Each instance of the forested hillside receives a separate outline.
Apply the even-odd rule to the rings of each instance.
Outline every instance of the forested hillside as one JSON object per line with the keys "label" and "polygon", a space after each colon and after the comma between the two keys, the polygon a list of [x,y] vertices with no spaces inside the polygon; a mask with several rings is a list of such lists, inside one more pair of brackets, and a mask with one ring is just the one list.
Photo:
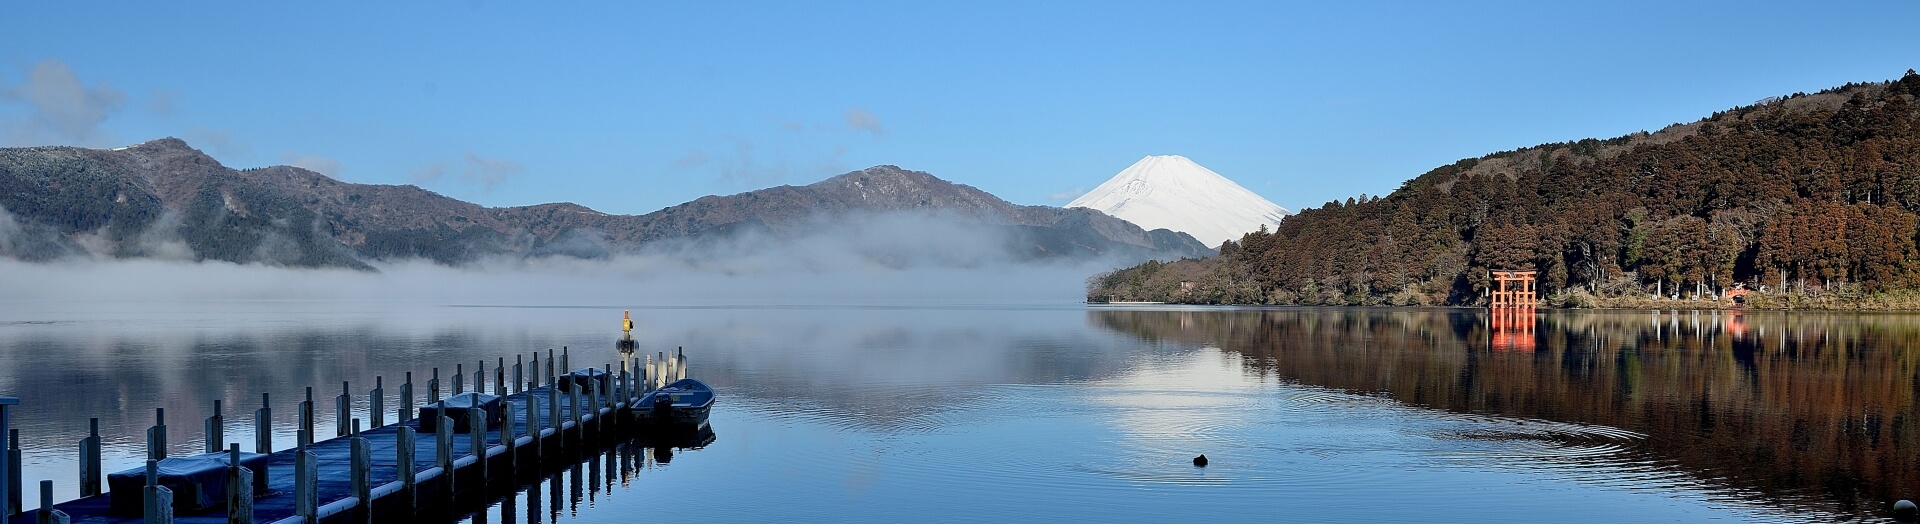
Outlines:
{"label": "forested hillside", "polygon": [[1491,268],[1540,270],[1540,288],[1552,303],[1575,305],[1610,296],[1711,295],[1736,283],[1805,292],[1844,289],[1864,293],[1920,287],[1915,238],[1920,230],[1920,76],[1910,70],[1898,81],[1849,85],[1813,94],[1797,93],[1726,111],[1694,123],[1610,139],[1550,144],[1459,161],[1413,178],[1385,197],[1361,197],[1301,211],[1270,230],[1225,243],[1216,257],[1162,264],[1153,262],[1094,277],[1089,282],[1089,299],[1175,302],[1358,305],[1483,304]]}

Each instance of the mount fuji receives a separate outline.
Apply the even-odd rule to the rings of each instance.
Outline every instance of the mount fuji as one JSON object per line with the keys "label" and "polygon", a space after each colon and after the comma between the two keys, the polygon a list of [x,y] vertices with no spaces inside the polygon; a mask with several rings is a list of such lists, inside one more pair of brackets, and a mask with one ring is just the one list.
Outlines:
{"label": "mount fuji", "polygon": [[1236,240],[1264,225],[1273,228],[1291,212],[1181,155],[1146,156],[1091,191],[1068,203],[1066,207],[1082,207],[1098,210],[1150,230],[1162,228],[1188,233],[1209,247],[1218,247],[1226,240]]}

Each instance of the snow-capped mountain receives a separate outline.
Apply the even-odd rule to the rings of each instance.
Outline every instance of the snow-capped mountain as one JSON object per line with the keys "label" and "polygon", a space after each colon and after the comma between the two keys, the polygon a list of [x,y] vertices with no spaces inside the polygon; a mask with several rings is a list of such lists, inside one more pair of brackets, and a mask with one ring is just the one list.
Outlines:
{"label": "snow-capped mountain", "polygon": [[1217,173],[1202,166],[1183,156],[1164,155],[1145,157],[1086,194],[1068,203],[1066,207],[1087,207],[1126,220],[1148,230],[1163,228],[1188,233],[1208,246],[1217,248],[1225,240],[1238,240],[1245,233],[1254,231],[1264,224],[1271,230],[1290,212]]}

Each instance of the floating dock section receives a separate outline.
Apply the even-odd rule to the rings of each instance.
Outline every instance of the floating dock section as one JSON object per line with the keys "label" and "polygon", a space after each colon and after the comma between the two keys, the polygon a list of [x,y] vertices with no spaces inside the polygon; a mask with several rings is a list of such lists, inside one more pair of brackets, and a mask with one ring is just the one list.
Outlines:
{"label": "floating dock section", "polygon": [[[386,394],[381,378],[365,397],[356,398],[347,382],[332,403],[338,418],[330,439],[316,439],[314,388],[295,406],[300,426],[291,448],[276,450],[270,426],[273,400],[262,395],[262,404],[253,414],[255,441],[248,446],[223,441],[226,422],[220,401],[200,429],[206,432],[206,452],[188,457],[167,457],[168,430],[164,410],[156,410],[154,426],[147,431],[148,459],[144,471],[102,473],[99,424],[79,444],[78,499],[54,504],[52,480],[40,480],[37,506],[23,507],[18,430],[8,430],[8,408],[21,401],[0,396],[0,435],[10,436],[6,453],[0,454],[0,494],[6,495],[5,524],[106,523],[372,523],[424,516],[456,517],[485,507],[549,472],[565,469],[630,439],[704,429],[648,426],[627,415],[643,394],[687,375],[683,354],[623,358],[616,371],[613,365],[569,371],[567,353],[548,350],[545,361],[535,352],[529,368],[519,356],[510,364],[499,358],[490,378],[483,360],[467,383],[464,369],[457,367],[445,398],[437,367],[420,397],[410,372],[395,395]],[[351,418],[356,401],[364,399],[371,421]],[[384,405],[388,399],[398,399],[396,408]],[[437,420],[418,420],[423,412]]]}

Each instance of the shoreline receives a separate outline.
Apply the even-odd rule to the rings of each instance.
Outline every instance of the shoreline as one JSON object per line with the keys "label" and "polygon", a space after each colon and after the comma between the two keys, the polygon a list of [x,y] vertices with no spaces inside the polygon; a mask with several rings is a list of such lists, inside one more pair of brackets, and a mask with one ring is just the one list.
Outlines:
{"label": "shoreline", "polygon": [[[1801,293],[1751,293],[1743,305],[1724,298],[1719,300],[1657,299],[1646,297],[1599,297],[1588,295],[1557,295],[1543,298],[1535,309],[1546,310],[1712,310],[1739,311],[1891,312],[1920,313],[1920,290],[1901,290],[1871,294],[1845,293],[1805,294]],[[1277,307],[1428,308],[1488,309],[1484,304],[1469,305],[1307,304],[1210,303],[1165,301],[1090,302],[1086,306],[1154,306]]]}

